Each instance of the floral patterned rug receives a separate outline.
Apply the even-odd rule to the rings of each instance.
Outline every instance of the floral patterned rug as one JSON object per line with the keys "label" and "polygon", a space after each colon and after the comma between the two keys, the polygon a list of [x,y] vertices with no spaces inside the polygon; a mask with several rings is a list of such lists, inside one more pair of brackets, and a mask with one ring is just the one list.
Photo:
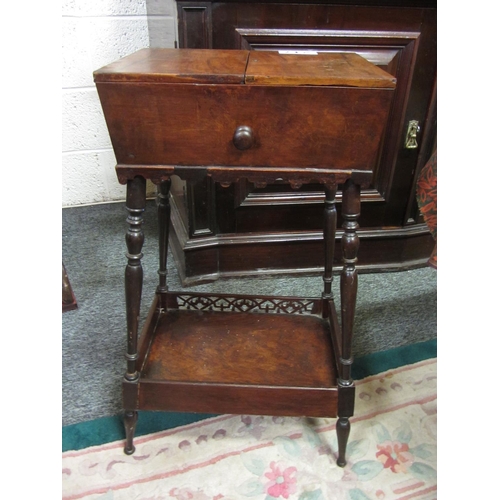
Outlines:
{"label": "floral patterned rug", "polygon": [[351,418],[351,432],[347,451],[348,463],[344,469],[335,465],[337,448],[335,427],[336,419],[315,419],[225,415],[135,439],[136,453],[126,457],[121,441],[76,451],[64,452],[62,460],[62,481],[63,499],[114,500],[271,500],[278,499],[301,500],[428,500],[437,498],[436,445],[437,398],[436,381],[436,359],[430,359],[369,377],[357,382],[355,416]]}

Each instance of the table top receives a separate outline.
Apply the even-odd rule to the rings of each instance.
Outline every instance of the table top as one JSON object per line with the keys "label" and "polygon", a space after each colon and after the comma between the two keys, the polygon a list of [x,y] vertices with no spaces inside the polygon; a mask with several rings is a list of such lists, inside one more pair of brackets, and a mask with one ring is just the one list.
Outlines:
{"label": "table top", "polygon": [[141,50],[106,66],[94,72],[94,81],[99,82],[144,82],[167,83],[220,84],[269,85],[296,86],[339,86],[373,88],[393,88],[397,85],[395,78],[355,53],[331,53],[323,52],[291,53],[287,51],[259,51],[203,49],[172,49],[150,48]]}

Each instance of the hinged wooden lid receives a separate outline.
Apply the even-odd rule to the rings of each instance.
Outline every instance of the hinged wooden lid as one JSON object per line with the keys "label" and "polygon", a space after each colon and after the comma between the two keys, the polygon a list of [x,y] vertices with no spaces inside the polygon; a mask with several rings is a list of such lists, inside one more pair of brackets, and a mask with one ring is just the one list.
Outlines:
{"label": "hinged wooden lid", "polygon": [[394,88],[396,84],[395,78],[355,53],[318,53],[294,54],[275,51],[220,50],[210,49],[143,49],[129,56],[125,57],[94,72],[94,81],[99,82],[144,82],[167,83],[220,84],[236,84],[290,86],[341,86],[375,88]]}
{"label": "hinged wooden lid", "polygon": [[249,57],[245,79],[245,84],[300,86],[306,85],[319,86],[340,86],[378,88],[394,88],[396,84],[396,79],[386,72],[355,53],[332,53],[308,51],[304,53],[292,53],[295,51],[252,51]]}
{"label": "hinged wooden lid", "polygon": [[94,82],[146,82],[169,83],[210,83],[243,84],[245,72],[249,51],[228,50],[192,49],[169,49],[154,48],[150,49],[143,49],[129,56],[125,57],[94,72]]}

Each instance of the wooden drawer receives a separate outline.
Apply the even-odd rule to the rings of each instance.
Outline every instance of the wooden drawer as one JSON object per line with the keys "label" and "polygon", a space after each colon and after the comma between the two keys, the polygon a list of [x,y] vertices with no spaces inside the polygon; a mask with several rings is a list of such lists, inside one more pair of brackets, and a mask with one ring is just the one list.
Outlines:
{"label": "wooden drawer", "polygon": [[[142,51],[134,55],[132,66],[125,57],[122,62],[96,72],[95,79],[118,164],[129,165],[282,167],[287,168],[323,168],[347,170],[371,170],[374,165],[395,85],[394,78],[355,54],[282,55],[277,52],[219,51],[199,51],[159,49]],[[197,69],[193,58],[200,52],[205,56],[203,69]],[[207,52],[214,62],[207,61]]]}

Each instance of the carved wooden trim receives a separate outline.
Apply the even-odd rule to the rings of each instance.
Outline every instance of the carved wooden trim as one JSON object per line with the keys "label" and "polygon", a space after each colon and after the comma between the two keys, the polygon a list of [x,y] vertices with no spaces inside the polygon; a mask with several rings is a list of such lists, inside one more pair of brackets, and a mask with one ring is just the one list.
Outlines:
{"label": "carved wooden trim", "polygon": [[288,168],[277,170],[272,168],[264,167],[214,167],[143,165],[122,165],[118,164],[116,170],[119,182],[123,184],[137,176],[141,176],[157,184],[169,179],[172,175],[176,175],[185,180],[202,179],[208,177],[226,187],[241,179],[245,179],[259,187],[263,187],[278,180],[288,182],[293,188],[297,188],[304,184],[311,183],[319,183],[328,186],[335,186],[339,183],[345,182],[348,178],[352,178],[359,182],[367,181],[372,175],[371,171],[361,171],[326,169],[292,168]]}
{"label": "carved wooden trim", "polygon": [[178,309],[207,311],[228,312],[276,313],[277,314],[317,314],[320,302],[319,299],[313,298],[281,297],[260,297],[240,295],[224,295],[177,293],[175,297]]}
{"label": "carved wooden trim", "polygon": [[127,184],[127,181],[131,180],[138,175],[151,180],[154,184],[158,185],[163,181],[168,180],[174,172],[174,167],[168,167],[160,165],[158,166],[132,166],[122,165],[118,164],[115,168],[117,174],[118,180],[120,184]]}
{"label": "carved wooden trim", "polygon": [[207,167],[207,174],[224,187],[227,187],[234,182],[244,179],[260,188],[277,181],[283,181],[289,183],[292,188],[296,189],[304,184],[317,183],[330,187],[334,187],[339,183],[345,182],[348,178],[353,178],[366,180],[371,177],[372,171],[352,171],[320,169],[283,169],[279,171],[269,168],[258,168],[236,167],[233,168]]}

